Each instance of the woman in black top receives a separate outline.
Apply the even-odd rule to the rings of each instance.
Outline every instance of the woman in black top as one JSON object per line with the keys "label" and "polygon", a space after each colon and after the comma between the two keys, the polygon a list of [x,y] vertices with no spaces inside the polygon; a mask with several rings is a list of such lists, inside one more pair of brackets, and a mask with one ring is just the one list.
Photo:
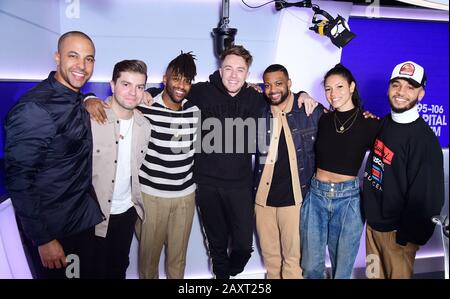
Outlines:
{"label": "woman in black top", "polygon": [[339,63],[325,74],[324,83],[326,98],[333,108],[333,112],[323,114],[319,122],[317,138],[315,146],[317,170],[311,181],[310,191],[303,202],[301,210],[301,236],[302,258],[301,264],[305,278],[325,278],[325,251],[327,244],[332,265],[332,278],[350,278],[357,253],[362,232],[364,220],[361,214],[359,182],[357,175],[366,151],[371,147],[378,125],[378,120],[363,116],[360,98],[356,86],[356,82],[350,71]]}

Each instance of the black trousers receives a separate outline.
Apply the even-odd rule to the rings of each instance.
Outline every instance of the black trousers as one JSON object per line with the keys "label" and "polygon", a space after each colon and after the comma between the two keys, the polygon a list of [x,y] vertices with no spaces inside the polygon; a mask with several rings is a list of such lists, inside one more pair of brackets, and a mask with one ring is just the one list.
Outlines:
{"label": "black trousers", "polygon": [[56,269],[51,269],[43,267],[37,246],[34,246],[31,241],[27,238],[23,232],[21,225],[19,225],[19,231],[20,229],[25,252],[27,257],[31,273],[35,279],[58,279],[77,278],[76,273],[79,273],[79,278],[91,278],[95,277],[94,261],[95,259],[95,231],[93,227],[72,235],[57,239],[63,248],[66,257],[72,254],[78,256],[77,260],[69,260],[66,268]]}
{"label": "black trousers", "polygon": [[213,271],[217,278],[224,279],[234,276],[243,271],[246,264],[251,257],[254,219],[254,204],[252,196],[252,191],[250,187],[246,188],[228,189],[199,184],[197,187],[197,202],[202,223],[207,237],[210,256],[212,260]]}
{"label": "black trousers", "polygon": [[110,215],[107,233],[105,238],[96,236],[95,238],[96,248],[96,260],[95,265],[98,278],[119,279],[126,279],[126,271],[129,265],[129,254],[135,225],[137,218],[137,213],[134,207],[132,207],[122,214]]}

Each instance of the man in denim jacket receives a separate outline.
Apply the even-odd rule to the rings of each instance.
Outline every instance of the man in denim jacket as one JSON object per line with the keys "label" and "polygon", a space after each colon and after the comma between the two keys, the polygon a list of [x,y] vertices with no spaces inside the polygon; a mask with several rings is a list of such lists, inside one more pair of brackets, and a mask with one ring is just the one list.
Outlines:
{"label": "man in denim jacket", "polygon": [[257,179],[254,188],[256,195],[255,206],[256,224],[263,257],[267,272],[267,278],[301,278],[300,259],[300,237],[299,232],[300,210],[301,203],[309,188],[309,183],[315,169],[314,160],[314,144],[318,122],[324,108],[320,103],[309,117],[306,113],[304,107],[300,108],[296,104],[298,97],[290,91],[291,83],[288,72],[284,66],[275,64],[268,67],[265,71],[263,77],[265,88],[264,92],[270,103],[263,110],[263,120],[259,122],[258,137],[259,154],[256,160],[256,173]]}

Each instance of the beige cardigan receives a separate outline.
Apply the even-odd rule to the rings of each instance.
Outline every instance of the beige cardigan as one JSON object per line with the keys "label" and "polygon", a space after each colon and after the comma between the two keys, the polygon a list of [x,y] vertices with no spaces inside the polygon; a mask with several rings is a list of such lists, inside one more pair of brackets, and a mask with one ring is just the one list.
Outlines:
{"label": "beige cardigan", "polygon": [[[95,232],[96,236],[106,237],[111,207],[111,201],[113,193],[117,166],[116,162],[117,158],[119,127],[118,120],[112,109],[105,109],[108,118],[106,124],[99,124],[91,119],[92,134],[93,138],[93,174],[92,181],[102,212],[104,215],[104,220],[95,227]],[[132,201],[140,218],[144,220],[144,212],[139,181],[139,170],[145,156],[150,136],[150,122],[139,112],[135,111],[132,132],[131,170],[132,176],[131,180],[132,186]]]}

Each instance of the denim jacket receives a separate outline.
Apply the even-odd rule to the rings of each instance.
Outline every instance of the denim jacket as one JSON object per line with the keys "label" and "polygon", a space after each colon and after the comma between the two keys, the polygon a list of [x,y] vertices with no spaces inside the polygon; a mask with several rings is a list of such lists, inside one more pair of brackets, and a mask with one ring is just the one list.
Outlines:
{"label": "denim jacket", "polygon": [[[300,109],[297,104],[298,96],[296,93],[294,96],[294,104],[291,111],[286,115],[293,139],[297,155],[297,164],[301,187],[302,195],[304,199],[309,190],[310,182],[315,170],[315,160],[314,145],[316,137],[319,120],[324,108],[320,103],[309,117],[306,116],[304,105]],[[255,196],[259,185],[267,156],[271,138],[271,130],[272,114],[270,104],[263,108],[262,116],[264,127],[259,126],[258,131],[258,148],[255,160],[255,175],[254,192]],[[259,125],[262,124],[260,119]]]}

